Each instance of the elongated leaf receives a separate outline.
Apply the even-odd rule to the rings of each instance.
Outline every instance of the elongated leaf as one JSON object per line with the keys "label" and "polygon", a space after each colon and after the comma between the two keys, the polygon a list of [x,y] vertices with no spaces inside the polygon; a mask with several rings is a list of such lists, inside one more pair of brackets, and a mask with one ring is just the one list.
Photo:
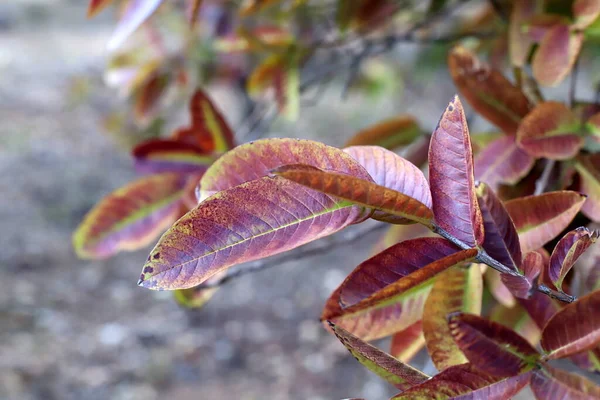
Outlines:
{"label": "elongated leaf", "polygon": [[559,160],[572,158],[577,154],[584,144],[584,138],[578,134],[581,129],[581,125],[575,114],[562,103],[550,101],[538,104],[534,110],[525,117],[517,132],[517,142],[520,147],[533,157],[542,157]]}
{"label": "elongated leaf", "polygon": [[534,292],[530,299],[518,299],[520,305],[524,308],[540,330],[544,328],[546,324],[561,308],[556,301],[545,295],[538,292]]}
{"label": "elongated leaf", "polygon": [[515,297],[525,299],[530,298],[538,284],[538,279],[544,267],[542,254],[535,252],[529,252],[523,259],[521,267],[524,273],[523,275],[517,276],[504,273],[501,276],[502,281],[505,285]]}
{"label": "elongated leaf", "polygon": [[573,4],[573,15],[575,20],[573,26],[574,28],[579,29],[585,29],[595,21],[600,15],[600,1],[596,0],[575,0]]}
{"label": "elongated leaf", "polygon": [[142,143],[134,148],[132,152],[135,162],[136,171],[143,173],[173,172],[188,173],[205,172],[216,158],[212,155],[208,155],[201,149],[194,145],[169,139],[152,139]]}
{"label": "elongated leaf", "polygon": [[537,400],[560,400],[564,399],[575,400],[592,400],[600,398],[600,387],[584,377],[579,375],[574,374],[552,367],[546,364],[543,369],[534,372],[531,378],[531,388]]}
{"label": "elongated leaf", "polygon": [[600,154],[593,154],[589,155],[578,156],[575,166],[576,169],[579,174],[580,178],[581,191],[588,196],[581,210],[583,214],[584,214],[594,222],[600,222]]}
{"label": "elongated leaf", "polygon": [[596,231],[590,231],[586,228],[580,227],[566,234],[556,245],[550,259],[550,263],[548,271],[550,279],[559,290],[562,290],[562,284],[565,277],[577,260],[597,239],[599,233]]}
{"label": "elongated leaf", "polygon": [[123,16],[120,20],[116,28],[109,41],[107,46],[110,51],[116,50],[146,19],[150,17],[162,2],[164,0],[131,0],[128,4]]}
{"label": "elongated leaf", "polygon": [[404,363],[410,362],[415,355],[425,346],[425,340],[422,327],[422,321],[418,321],[401,331],[396,333],[392,336],[390,354],[397,359]]}
{"label": "elongated leaf", "polygon": [[501,183],[506,184],[515,184],[528,174],[534,164],[534,158],[518,147],[514,136],[502,136],[491,143],[478,153],[474,161],[475,178],[479,181],[484,182],[494,189]]}
{"label": "elongated leaf", "polygon": [[468,360],[483,371],[496,376],[514,376],[530,370],[534,367],[540,356],[538,352],[523,338],[507,327],[474,315],[457,313],[448,318],[450,331],[454,339]]}
{"label": "elongated leaf", "polygon": [[417,122],[412,116],[406,115],[402,115],[397,117],[389,119],[368,127],[360,131],[347,141],[345,146],[353,146],[376,145],[391,150],[398,147],[407,145],[413,142],[422,132]]}
{"label": "elongated leaf", "polygon": [[484,238],[483,221],[475,193],[471,144],[465,116],[460,100],[455,96],[442,116],[432,136],[429,153],[429,172],[435,221],[438,226],[470,246],[474,246],[482,243]]}
{"label": "elongated leaf", "polygon": [[521,90],[515,86],[499,72],[479,60],[475,54],[463,47],[456,47],[449,53],[448,63],[451,76],[460,92],[477,112],[508,134],[513,134],[517,131],[520,121],[530,111],[531,106],[527,98]]}
{"label": "elongated leaf", "polygon": [[215,274],[233,265],[280,253],[333,233],[364,218],[363,211],[350,203],[337,201],[326,195],[315,192],[279,177],[264,177],[221,192],[201,203],[178,221],[164,234],[148,258],[139,281],[140,286],[155,289],[184,289],[198,285]]}
{"label": "elongated leaf", "polygon": [[87,17],[90,18],[94,17],[96,15],[113,2],[113,0],[90,0],[90,2],[88,6]]}
{"label": "elongated leaf", "polygon": [[411,223],[418,222],[427,226],[431,225],[433,214],[430,208],[413,198],[396,191],[366,180],[343,174],[329,172],[320,170],[314,167],[303,165],[282,166],[272,172],[277,175],[315,190],[368,208],[372,208],[379,211],[379,214],[371,216],[376,219],[394,223]]}
{"label": "elongated leaf", "polygon": [[543,247],[547,242],[553,239],[566,228],[581,208],[585,200],[585,196],[573,191],[558,191],[524,197],[505,202],[505,207],[516,227],[521,245],[522,252],[526,253]]}
{"label": "elongated leaf", "polygon": [[419,271],[431,263],[436,262],[445,257],[457,254],[458,248],[445,239],[437,238],[419,238],[405,241],[397,244],[363,262],[352,271],[341,285],[341,295],[340,300],[342,305],[347,307],[355,304],[394,283],[398,283],[402,279],[410,277],[413,272]]}
{"label": "elongated leaf", "polygon": [[[600,318],[598,318],[598,311],[600,308],[600,290],[580,298],[574,302],[569,304],[556,313],[547,323],[542,332],[541,345],[544,350],[550,354],[546,356],[550,359],[561,358],[588,350],[594,347],[600,343]],[[589,316],[583,319],[582,316]]]}
{"label": "elongated leaf", "polygon": [[[375,183],[397,191],[413,198],[430,208],[432,203],[429,185],[421,170],[409,161],[388,150],[378,146],[352,146],[344,149],[345,152],[349,154],[363,166],[373,179]],[[409,221],[393,220],[389,222],[402,223]],[[377,212],[373,213],[375,218],[379,217],[381,213]]]}
{"label": "elongated leaf", "polygon": [[411,366],[403,363],[390,355],[367,343],[336,325],[332,323],[329,323],[335,334],[342,343],[358,361],[370,370],[399,389],[404,390],[412,386],[426,381],[429,377]]}
{"label": "elongated leaf", "polygon": [[518,67],[522,67],[526,64],[530,49],[533,44],[533,40],[527,34],[524,30],[524,24],[542,8],[540,0],[522,0],[513,3],[509,24],[509,30],[508,34],[509,42],[509,55],[512,65]]}
{"label": "elongated leaf", "polygon": [[271,171],[284,165],[299,164],[311,165],[320,169],[339,172],[358,177],[362,179],[371,180],[370,175],[354,158],[341,150],[314,141],[294,139],[264,139],[241,145],[221,156],[206,172],[202,178],[197,191],[199,200],[203,200],[219,191],[225,190],[240,184],[269,175]]}
{"label": "elongated leaf", "polygon": [[541,336],[541,330],[530,317],[524,308],[517,304],[511,307],[506,307],[501,304],[497,304],[490,313],[489,320],[499,323],[513,330],[528,341],[533,347],[538,343]]}
{"label": "elongated leaf", "polygon": [[433,287],[425,304],[423,316],[423,331],[428,351],[436,368],[440,371],[452,366],[462,364],[468,361],[455,342],[450,333],[450,329],[447,322],[447,316],[452,313],[461,312],[480,314],[481,310],[482,293],[483,285],[480,266],[472,263],[468,268],[458,267],[451,268],[439,274],[435,279]]}
{"label": "elongated leaf", "polygon": [[431,379],[404,392],[392,398],[394,400],[440,400],[444,399],[479,400],[504,400],[515,395],[529,383],[530,372],[505,379],[485,373],[472,364],[463,364],[461,365],[453,366],[436,375]]}
{"label": "elongated leaf", "polygon": [[485,184],[480,183],[477,187],[477,197],[483,218],[484,223],[485,235],[484,241],[482,246],[490,256],[515,271],[520,267],[522,256],[518,233],[512,220],[504,206],[491,189]]}
{"label": "elongated leaf", "polygon": [[207,94],[203,90],[198,89],[191,98],[189,108],[191,119],[191,125],[187,128],[181,129],[175,133],[175,140],[192,144],[199,147],[206,152],[215,152],[222,153],[235,147],[235,142],[233,133],[226,120]]}
{"label": "elongated leaf", "polygon": [[555,86],[562,82],[571,70],[578,56],[582,46],[584,37],[582,32],[572,32],[569,26],[565,24],[557,24],[548,31],[544,36],[532,60],[532,68],[535,79],[543,86]]}
{"label": "elongated leaf", "polygon": [[122,250],[132,250],[140,248],[152,241],[165,229],[173,223],[180,215],[181,200],[187,179],[184,175],[172,173],[165,173],[141,178],[119,189],[102,199],[86,216],[73,235],[73,247],[80,258],[106,258]]}

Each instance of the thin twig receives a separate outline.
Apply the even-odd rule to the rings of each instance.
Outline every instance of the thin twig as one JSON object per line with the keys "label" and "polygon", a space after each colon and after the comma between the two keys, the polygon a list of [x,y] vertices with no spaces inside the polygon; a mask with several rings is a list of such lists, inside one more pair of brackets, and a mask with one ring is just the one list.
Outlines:
{"label": "thin twig", "polygon": [[577,80],[579,68],[579,58],[577,58],[573,67],[570,81],[569,96],[569,106],[572,107],[574,106],[576,97],[576,92]]}
{"label": "thin twig", "polygon": [[543,193],[546,189],[548,185],[552,170],[555,164],[555,160],[548,159],[545,166],[541,176],[535,183],[535,188],[534,195],[539,195]]}
{"label": "thin twig", "polygon": [[300,248],[298,250],[289,252],[282,255],[248,263],[217,280],[206,282],[194,288],[198,291],[221,286],[244,275],[267,269],[276,266],[280,265],[286,262],[303,258],[327,253],[334,247],[351,244],[360,240],[363,240],[366,235],[387,228],[387,224],[378,223],[365,229],[356,229],[350,230],[341,235],[333,236],[327,239],[315,242]]}

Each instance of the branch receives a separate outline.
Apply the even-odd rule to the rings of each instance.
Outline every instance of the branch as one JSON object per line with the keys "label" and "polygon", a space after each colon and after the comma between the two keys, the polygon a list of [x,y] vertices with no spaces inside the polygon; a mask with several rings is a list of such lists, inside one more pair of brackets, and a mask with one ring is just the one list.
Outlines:
{"label": "branch", "polygon": [[551,173],[555,164],[555,160],[547,159],[546,164],[542,173],[540,177],[535,183],[535,188],[534,195],[539,195],[543,193],[547,187],[550,179]]}
{"label": "branch", "polygon": [[280,265],[286,262],[290,261],[327,253],[334,247],[351,244],[363,240],[366,235],[387,228],[387,224],[378,223],[367,228],[350,230],[341,235],[338,235],[303,246],[296,251],[287,252],[282,255],[247,263],[241,267],[214,281],[208,281],[193,288],[197,291],[220,286],[247,274],[256,272]]}

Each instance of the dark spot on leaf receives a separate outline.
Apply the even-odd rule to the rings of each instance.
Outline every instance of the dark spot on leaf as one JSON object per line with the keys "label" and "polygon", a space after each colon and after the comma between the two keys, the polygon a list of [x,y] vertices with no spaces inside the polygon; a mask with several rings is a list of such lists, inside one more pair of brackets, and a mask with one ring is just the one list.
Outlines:
{"label": "dark spot on leaf", "polygon": [[152,258],[156,260],[157,259],[160,257],[160,253],[158,252],[154,254]]}
{"label": "dark spot on leaf", "polygon": [[145,267],[143,271],[146,275],[146,273],[151,273],[153,272],[153,268],[149,266],[148,266],[146,267]]}
{"label": "dark spot on leaf", "polygon": [[454,107],[451,103],[448,107],[448,111],[450,112],[454,111]]}

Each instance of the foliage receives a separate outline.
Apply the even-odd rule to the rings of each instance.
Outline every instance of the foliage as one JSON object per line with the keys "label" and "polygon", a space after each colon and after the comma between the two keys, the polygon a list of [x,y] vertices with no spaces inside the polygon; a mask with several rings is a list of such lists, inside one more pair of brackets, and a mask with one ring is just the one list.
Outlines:
{"label": "foliage", "polygon": [[[506,52],[500,52],[514,69],[514,83],[499,69],[479,59],[485,40],[477,48],[459,43],[448,52],[448,71],[461,96],[478,113],[502,132],[472,136],[459,96],[452,98],[431,135],[425,134],[411,115],[400,115],[359,131],[342,150],[316,141],[286,138],[264,139],[235,146],[233,131],[204,91],[197,90],[190,101],[191,125],[175,131],[169,138],[145,141],[132,150],[136,168],[146,176],[105,197],[86,217],[74,236],[74,248],[81,257],[100,258],[146,245],[168,228],[150,252],[137,284],[150,289],[175,290],[177,300],[188,307],[202,307],[220,285],[244,272],[233,273],[230,267],[286,252],[371,219],[392,225],[373,255],[355,268],[327,300],[321,319],[358,361],[401,391],[394,399],[431,398],[508,399],[529,384],[537,399],[599,398],[600,388],[584,377],[555,368],[548,361],[567,357],[583,369],[600,373],[600,265],[582,267],[578,260],[599,238],[592,225],[600,221],[600,104],[578,102],[573,82],[567,102],[544,99],[541,87],[557,86],[569,76],[574,83],[583,44],[593,46],[600,20],[600,1],[563,2],[526,0],[493,3],[492,18],[505,17],[493,41],[507,44]],[[285,28],[296,16],[318,10],[312,2],[248,1],[229,17],[244,22],[234,31],[210,39],[217,51],[259,58],[244,80],[251,99],[272,96],[280,115],[297,119],[303,86],[315,79],[304,75],[324,43],[314,43],[312,25],[305,36]],[[378,53],[369,46],[383,43],[383,52],[402,39],[414,39],[414,30],[371,40],[368,35],[382,33],[402,13],[396,1],[341,1],[336,4],[337,38],[325,46],[341,49],[355,36],[367,44],[355,61]],[[148,116],[173,76],[184,74],[186,58],[180,54],[137,67],[127,87],[136,94],[137,116]],[[129,1],[110,45],[117,46],[161,4],[160,0],[141,4]],[[410,359],[424,346],[438,371],[432,378],[408,364]],[[192,26],[202,23],[204,1],[188,1]],[[450,7],[452,2],[431,2],[425,21]],[[392,335],[391,355],[367,342]],[[91,1],[91,16],[111,1]],[[482,32],[479,22],[469,32]],[[402,146],[404,158],[393,151]],[[421,170],[427,161],[428,179]],[[265,26],[263,17],[277,24]],[[231,11],[226,5],[210,6]]]}

